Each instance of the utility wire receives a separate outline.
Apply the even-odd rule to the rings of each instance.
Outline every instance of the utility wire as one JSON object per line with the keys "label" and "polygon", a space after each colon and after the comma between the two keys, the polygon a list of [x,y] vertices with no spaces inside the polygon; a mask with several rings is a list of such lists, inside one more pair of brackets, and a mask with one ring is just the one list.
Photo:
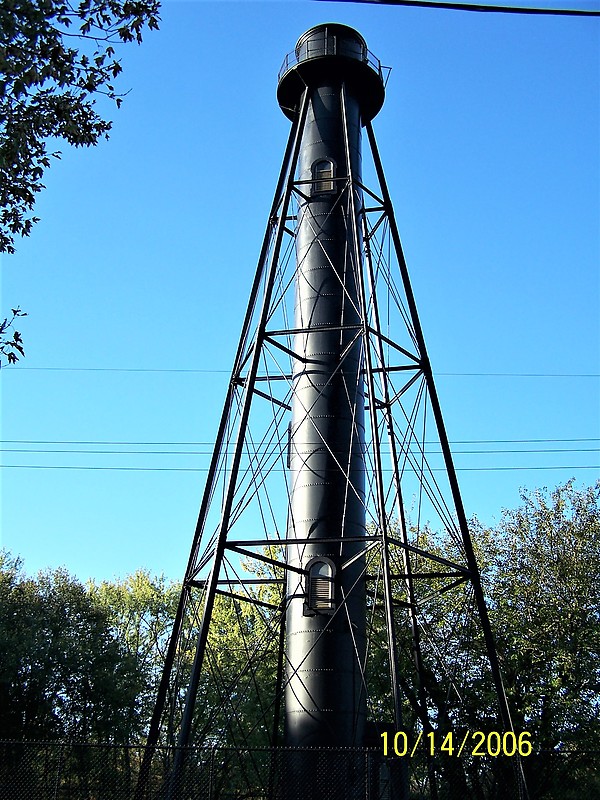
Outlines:
{"label": "utility wire", "polygon": [[[0,452],[7,453],[63,454],[123,455],[154,455],[207,456],[212,455],[212,450],[111,450],[67,449],[0,448]],[[578,453],[599,452],[598,447],[592,448],[561,448],[539,449],[500,449],[478,450],[453,450],[453,455],[478,455],[501,454],[533,454],[556,453]],[[268,451],[264,449],[253,448],[245,450],[247,455],[252,456],[262,453],[273,452],[280,452],[276,447]],[[442,449],[424,450],[425,454],[429,455],[442,454]],[[410,452],[422,453],[421,449],[414,447]]]}
{"label": "utility wire", "polygon": [[[223,369],[165,368],[130,368],[58,367],[39,367],[13,366],[10,371],[44,371],[67,372],[103,372],[126,373],[161,373],[220,374],[229,375],[232,371]],[[497,373],[483,372],[436,372],[435,377],[508,377],[545,378],[600,378],[600,373],[523,373],[501,372]]]}
{"label": "utility wire", "polygon": [[[127,467],[105,466],[49,465],[32,465],[0,464],[0,469],[19,469],[62,470],[126,471],[145,472],[185,472],[204,473],[208,472],[209,468],[179,467]],[[480,472],[503,471],[573,470],[600,469],[600,465],[581,465],[577,466],[563,465],[554,465],[552,466],[523,466],[501,467],[457,467],[456,472]],[[446,472],[445,468],[433,468],[431,472]],[[272,469],[271,472],[284,472],[280,469]],[[389,472],[393,471],[384,469],[383,472]]]}
{"label": "utility wire", "polygon": [[11,371],[44,371],[67,372],[104,372],[127,373],[187,373],[210,374],[230,374],[232,370],[222,369],[165,368],[124,368],[64,367],[36,367],[21,366],[17,367],[11,367]]}
{"label": "utility wire", "polygon": [[600,16],[600,11],[579,9],[560,9],[512,6],[483,5],[466,3],[438,2],[427,0],[336,0],[340,2],[358,2],[378,4],[421,7],[426,8],[439,8],[447,10],[453,10],[475,12],[484,12],[533,15],[585,16]]}
{"label": "utility wire", "polygon": [[[69,449],[50,449],[35,447],[12,448],[8,447],[0,448],[0,452],[6,453],[86,455],[113,455],[126,456],[149,455],[176,456],[210,456],[213,450],[132,450],[80,449],[84,446],[97,448],[110,446],[117,447],[183,447],[211,447],[213,442],[157,442],[54,440],[0,440],[1,445],[39,445],[74,446]],[[550,438],[498,440],[455,440],[451,445],[554,445],[550,447],[512,447],[463,450],[453,450],[454,456],[471,455],[485,456],[503,454],[513,455],[520,454],[529,455],[579,453],[599,453],[600,438],[582,438],[554,439]],[[121,471],[159,472],[207,472],[205,467],[155,467],[37,464],[3,464],[0,469],[39,469]],[[472,467],[457,467],[458,472],[518,471],[537,470],[579,470],[600,469],[600,465],[512,466]],[[561,445],[592,444],[592,447],[555,447]],[[252,457],[265,451],[259,447],[247,454]],[[424,444],[439,447],[439,441],[427,440]],[[430,455],[440,454],[440,450],[433,449],[424,451]],[[433,472],[444,472],[445,468],[434,468]]]}
{"label": "utility wire", "polygon": [[[177,442],[153,441],[118,441],[96,440],[0,440],[0,444],[35,444],[107,446],[214,446],[214,441],[181,441]],[[533,444],[566,443],[577,443],[600,442],[600,438],[587,438],[550,438],[486,440],[454,440],[449,443],[453,445],[498,444]],[[439,444],[438,440],[425,440],[424,445]]]}

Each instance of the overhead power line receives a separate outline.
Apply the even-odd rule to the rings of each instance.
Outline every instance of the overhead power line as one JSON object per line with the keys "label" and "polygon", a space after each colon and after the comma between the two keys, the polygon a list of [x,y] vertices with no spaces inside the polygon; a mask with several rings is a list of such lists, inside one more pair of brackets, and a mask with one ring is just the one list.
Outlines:
{"label": "overhead power line", "polygon": [[[149,455],[208,456],[212,454],[212,450],[114,450],[82,449],[49,449],[27,448],[1,448],[0,452],[7,453],[64,454],[120,455],[124,456],[133,455]],[[530,449],[497,449],[475,450],[453,450],[453,455],[519,454],[580,453],[598,452],[598,447],[591,448],[564,448]],[[261,453],[265,453],[265,449],[245,449],[245,454],[254,456]],[[441,454],[442,450],[440,446],[436,449],[427,449],[422,452],[428,455]],[[411,452],[421,452],[420,448],[414,447]],[[270,452],[274,455],[276,451],[272,447]]]}
{"label": "overhead power line", "polygon": [[169,368],[117,368],[107,367],[103,368],[99,367],[50,367],[42,366],[38,367],[22,366],[17,367],[11,367],[11,371],[43,371],[66,372],[94,372],[127,373],[187,373],[210,374],[230,374],[232,370],[220,369]]}
{"label": "overhead power line", "polygon": [[[43,366],[37,367],[19,366],[10,368],[10,372],[32,371],[79,372],[120,373],[133,373],[214,374],[230,375],[230,370],[218,369],[172,368],[148,368],[76,367],[47,367]],[[545,378],[600,378],[600,373],[529,373],[507,372],[436,372],[435,377],[468,377]]]}
{"label": "overhead power line", "polygon": [[[79,465],[32,465],[0,464],[0,469],[66,470],[103,471],[161,472],[185,472],[204,473],[208,472],[208,468],[185,467],[139,467]],[[551,466],[519,466],[497,467],[457,467],[456,472],[482,472],[505,471],[572,470],[595,470],[600,469],[600,465],[580,465],[576,466],[564,465],[555,465]],[[431,472],[446,472],[445,468],[432,468]]]}
{"label": "overhead power line", "polygon": [[[452,10],[472,12],[483,12],[517,14],[593,17],[600,16],[600,11],[583,9],[561,9],[515,6],[493,5],[487,4],[483,5],[466,3],[442,2],[435,2],[431,0],[349,0],[352,2],[358,2],[389,5],[410,6],[428,8],[439,8],[447,10]],[[336,0],[340,2],[347,2],[348,0]]]}
{"label": "overhead power line", "polygon": [[[124,441],[102,440],[0,440],[0,444],[74,445],[103,446],[214,446],[214,441]],[[553,438],[474,440],[454,440],[449,443],[452,445],[499,444],[536,444],[581,443],[600,442],[600,438],[586,437],[584,438]],[[425,440],[424,445],[438,444],[437,440]]]}
{"label": "overhead power line", "polygon": [[[0,452],[7,453],[53,455],[134,456],[165,456],[171,458],[175,456],[209,456],[212,452],[212,442],[150,442],[82,440],[0,440],[1,445],[22,445],[22,447],[2,447]],[[534,455],[599,453],[600,438],[587,437],[563,439],[459,440],[452,442],[454,456]],[[126,466],[91,464],[86,465],[68,464],[1,464],[0,468],[7,469],[105,471],[148,472],[185,472],[206,473],[207,467],[180,467]],[[513,465],[506,466],[457,466],[457,472],[481,472],[555,470],[600,470],[600,465]],[[424,443],[427,449],[423,452],[429,456],[440,455],[439,444],[435,439]],[[255,458],[266,452],[259,447],[245,453],[247,457]],[[172,448],[159,450],[139,449],[104,449],[107,447],[129,448],[134,447],[151,447]],[[171,449],[183,447],[198,447],[207,449],[193,450]],[[456,449],[456,445],[475,447],[480,449]],[[445,471],[441,468],[432,468],[432,472]],[[277,455],[274,449],[270,448],[271,455]],[[580,446],[586,444],[593,446],[588,447]],[[414,452],[420,452],[419,446]]]}

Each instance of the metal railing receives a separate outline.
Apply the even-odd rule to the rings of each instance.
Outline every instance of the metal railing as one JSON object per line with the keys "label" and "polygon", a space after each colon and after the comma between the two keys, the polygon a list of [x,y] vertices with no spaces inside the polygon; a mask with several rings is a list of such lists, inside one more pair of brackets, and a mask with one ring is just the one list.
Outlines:
{"label": "metal railing", "polygon": [[[278,82],[290,70],[300,63],[327,56],[334,56],[339,55],[348,57],[348,44],[346,39],[342,39],[342,46],[338,48],[338,37],[330,34],[323,39],[309,40],[299,49],[292,51],[286,55],[278,74]],[[379,76],[382,81],[386,82],[390,68],[384,67],[376,56],[366,47],[357,42],[353,42],[359,52],[358,57],[352,56],[356,60],[361,61],[371,67]]]}

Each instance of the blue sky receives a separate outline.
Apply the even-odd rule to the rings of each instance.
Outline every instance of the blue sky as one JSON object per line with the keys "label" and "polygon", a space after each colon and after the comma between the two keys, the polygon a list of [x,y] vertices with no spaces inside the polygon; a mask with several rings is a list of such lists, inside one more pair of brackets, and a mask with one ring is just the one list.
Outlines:
{"label": "blue sky", "polygon": [[374,126],[395,209],[468,513],[492,524],[504,508],[518,505],[520,487],[551,487],[574,476],[581,487],[599,476],[600,403],[599,164],[599,20],[483,14],[340,3],[249,0],[242,2],[165,2],[160,32],[149,34],[141,47],[125,46],[119,88],[130,91],[120,111],[105,106],[114,121],[111,139],[88,151],[61,147],[64,156],[48,171],[35,213],[43,219],[2,265],[2,311],[18,304],[30,314],[21,324],[28,355],[16,368],[2,370],[2,546],[23,557],[28,572],[62,565],[82,579],[122,577],[140,567],[178,579],[184,570],[221,407],[289,127],[274,98],[279,67],[303,30],[327,20],[356,26],[380,61],[392,67],[385,104]]}

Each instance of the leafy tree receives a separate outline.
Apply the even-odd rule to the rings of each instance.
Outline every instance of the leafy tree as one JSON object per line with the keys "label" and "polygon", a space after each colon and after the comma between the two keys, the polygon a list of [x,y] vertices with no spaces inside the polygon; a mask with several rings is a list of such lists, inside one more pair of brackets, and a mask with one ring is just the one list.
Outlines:
{"label": "leafy tree", "polygon": [[273,624],[273,617],[279,617],[278,612],[265,614],[258,606],[224,597],[218,597],[215,605],[205,660],[207,668],[203,677],[211,701],[207,707],[216,709],[212,713],[205,708],[199,709],[196,720],[196,736],[210,743],[229,745],[242,743],[246,746],[264,747],[272,742],[275,683],[277,668],[278,641]]}
{"label": "leafy tree", "polygon": [[[590,800],[600,795],[600,781],[595,766],[600,740],[600,484],[578,491],[572,481],[551,491],[523,492],[521,507],[505,511],[499,525],[487,529],[475,519],[470,524],[487,599],[489,613],[515,729],[530,732],[534,754],[522,760],[532,800]],[[428,656],[425,667],[427,693],[432,722],[438,734],[457,727],[472,730],[498,730],[498,711],[481,629],[472,613],[464,614],[472,602],[468,584],[436,596],[434,590],[444,584],[433,579],[428,585],[429,600],[420,610],[419,620],[424,639],[437,642],[437,650],[444,653],[444,671],[454,676],[460,692],[446,691],[442,673]],[[504,797],[514,760],[464,758],[440,760],[444,784],[460,798],[470,796],[487,800]],[[373,659],[369,681],[376,718],[390,720],[389,702],[386,707],[387,654],[383,651]],[[405,612],[397,615],[399,659],[398,672],[401,678],[413,672],[410,626]],[[456,546],[450,538],[444,543],[425,532],[425,549],[451,559],[457,559]],[[414,738],[419,721],[410,703],[404,703],[404,725]],[[375,620],[384,636],[383,619]],[[420,767],[415,758],[411,760],[411,768]]]}
{"label": "leafy tree", "polygon": [[122,101],[112,82],[122,70],[120,61],[115,58],[115,45],[132,41],[141,42],[144,28],[158,29],[160,0],[81,0],[78,5],[65,0],[6,0],[0,9],[0,252],[14,252],[14,235],[28,235],[37,218],[31,215],[37,194],[43,187],[42,180],[45,170],[51,165],[46,142],[51,138],[62,139],[75,146],[95,145],[102,136],[107,138],[112,123],[102,118],[95,109],[96,97],[104,95],[120,105]]}
{"label": "leafy tree", "polygon": [[[43,177],[52,157],[60,158],[60,151],[48,153],[47,144],[50,139],[61,139],[74,146],[93,146],[103,137],[108,138],[112,123],[96,112],[96,98],[104,96],[121,106],[123,95],[118,95],[113,82],[122,70],[121,62],[115,57],[118,44],[134,41],[141,43],[144,29],[158,29],[160,0],[80,0],[79,4],[64,0],[4,0],[0,6],[0,252],[15,253],[15,236],[28,236],[39,218],[32,215],[37,194],[44,188]],[[5,356],[9,365],[25,354],[19,331],[9,332],[15,317],[24,315],[19,308],[0,325],[0,367]]]}
{"label": "leafy tree", "polygon": [[571,481],[551,492],[539,491],[522,494],[523,505],[516,510],[506,511],[500,524],[488,539],[486,576],[488,580],[490,609],[507,692],[517,728],[530,731],[539,755],[524,762],[535,797],[558,799],[598,797],[600,780],[592,764],[600,742],[600,483],[578,492]]}
{"label": "leafy tree", "polygon": [[125,743],[135,734],[137,727],[137,700],[142,688],[141,675],[135,663],[112,632],[106,613],[95,603],[83,586],[63,570],[41,573],[36,580],[23,576],[20,562],[3,553],[0,557],[0,728],[5,738],[46,740],[67,739],[100,743]]}
{"label": "leafy tree", "polygon": [[166,649],[171,631],[179,596],[180,585],[166,581],[164,576],[152,578],[146,570],[139,570],[126,578],[112,582],[104,581],[99,584],[92,582],[88,585],[89,594],[94,604],[103,610],[113,633],[124,649],[129,659],[135,664],[141,680],[136,709],[129,709],[132,716],[132,727],[136,716],[140,723],[139,734],[144,742],[145,727],[151,716],[164,662]]}
{"label": "leafy tree", "polygon": [[[598,796],[600,787],[593,754],[600,740],[600,483],[578,492],[572,481],[551,491],[524,492],[520,508],[505,511],[500,524],[490,529],[471,522],[515,729],[530,732],[534,754],[523,759],[531,800],[589,800]],[[8,736],[85,737],[91,741],[141,741],[151,712],[180,587],[141,571],[123,580],[82,587],[61,571],[30,580],[23,577],[18,563],[5,557],[0,565],[0,724]],[[225,596],[216,600],[200,693],[203,699],[194,716],[195,744],[264,746],[271,740],[278,644],[277,626],[280,585],[272,584],[255,589],[257,599],[268,606],[256,606]],[[459,717],[470,730],[497,730],[496,700],[488,679],[485,650],[479,625],[462,625],[462,610],[469,595],[458,590],[434,595],[421,610],[423,632],[443,642],[450,673],[467,678],[460,684],[461,708],[452,692],[444,692],[436,664],[428,663],[427,687],[435,730],[451,729]],[[442,764],[444,786],[457,786],[455,796],[494,800],[506,796],[505,772],[498,759],[471,759],[467,757]],[[373,654],[368,675],[371,719],[390,720],[387,653],[383,646]],[[412,657],[409,626],[398,617],[399,675],[409,675]],[[181,683],[167,703],[182,703],[193,646],[181,674]],[[409,734],[421,726],[411,702],[405,702],[405,724]],[[198,617],[192,614],[183,626],[192,645],[197,636]],[[383,617],[374,605],[372,617],[382,639],[385,635]],[[222,771],[229,791],[237,780],[228,764]],[[262,567],[262,577],[282,577],[267,564]],[[438,553],[455,558],[451,543]],[[426,549],[442,547],[432,534]],[[426,765],[411,759],[411,769],[426,770]],[[166,730],[164,742],[172,742],[173,731]]]}

